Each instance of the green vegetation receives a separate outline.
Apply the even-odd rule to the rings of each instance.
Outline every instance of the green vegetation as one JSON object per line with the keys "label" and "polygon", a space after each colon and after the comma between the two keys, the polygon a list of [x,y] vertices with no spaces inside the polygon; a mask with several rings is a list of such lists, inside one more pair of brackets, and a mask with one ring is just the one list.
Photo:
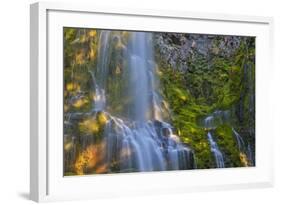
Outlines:
{"label": "green vegetation", "polygon": [[[224,157],[225,167],[254,166],[254,162],[250,162],[246,148],[239,150],[232,128],[240,133],[246,145],[251,148],[253,156],[255,152],[255,39],[251,37],[237,37],[237,47],[231,48],[222,48],[221,43],[227,41],[225,36],[216,36],[207,52],[200,52],[193,44],[189,49],[189,54],[175,64],[171,64],[163,54],[163,46],[154,38],[153,43],[155,53],[156,71],[159,81],[158,91],[163,99],[162,104],[164,121],[170,123],[183,144],[191,148],[194,152],[197,169],[216,168],[216,163],[206,133],[211,132]],[[102,159],[105,154],[105,146],[102,140],[106,122],[110,121],[107,112],[116,117],[122,116],[125,122],[131,113],[129,106],[132,102],[132,98],[128,94],[129,88],[129,68],[127,60],[128,39],[131,32],[113,31],[119,38],[113,38],[108,54],[110,59],[107,69],[105,87],[106,91],[106,112],[101,111],[93,114],[93,102],[97,96],[94,89],[94,80],[90,73],[95,71],[98,65],[98,58],[100,30],[88,29],[64,28],[64,150],[64,168],[66,176],[88,173],[108,173],[108,168],[113,172],[118,172],[119,166],[118,158],[111,164],[104,164]],[[229,111],[229,119],[217,119],[216,125],[211,128],[204,126],[204,119],[213,114],[217,111]],[[162,35],[166,38],[172,38],[166,46],[181,50],[179,37],[172,37],[168,34]],[[183,60],[186,65],[186,69],[180,69]],[[225,55],[226,50],[232,49]],[[204,37],[198,35],[199,40]],[[185,34],[187,39],[190,34]]]}
{"label": "green vegetation", "polygon": [[[254,109],[254,105],[249,103],[250,96],[254,94],[254,88],[249,90],[249,84],[254,85],[254,39],[241,40],[241,46],[236,50],[232,56],[226,58],[222,56],[216,55],[206,57],[197,53],[187,60],[189,69],[185,72],[179,71],[175,68],[170,66],[167,62],[164,62],[162,56],[158,54],[157,59],[160,68],[158,73],[161,80],[161,87],[163,96],[170,106],[172,123],[177,129],[182,141],[192,147],[195,152],[196,162],[198,168],[210,168],[215,167],[214,161],[206,135],[207,131],[202,125],[202,119],[216,110],[231,110],[232,124],[223,124],[216,128],[214,131],[218,145],[225,156],[225,162],[227,167],[237,167],[242,166],[237,145],[232,132],[231,125],[239,130],[246,130],[254,125],[254,118],[250,118],[250,109]],[[235,115],[236,109],[240,102],[244,107],[242,124],[240,121],[239,116]],[[244,137],[248,143],[253,143],[255,137],[249,135]],[[247,69],[249,65],[251,65],[251,69]],[[252,74],[252,80],[248,77]]]}

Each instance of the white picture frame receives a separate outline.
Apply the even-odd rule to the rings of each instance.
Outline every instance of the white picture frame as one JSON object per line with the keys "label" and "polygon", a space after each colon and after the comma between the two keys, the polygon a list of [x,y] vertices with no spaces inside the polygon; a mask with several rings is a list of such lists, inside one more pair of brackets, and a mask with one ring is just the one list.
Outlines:
{"label": "white picture frame", "polygon": [[[143,194],[153,194],[211,190],[216,190],[240,188],[265,187],[273,186],[273,136],[270,129],[271,114],[262,108],[269,106],[267,95],[267,86],[270,82],[273,44],[273,19],[268,17],[247,16],[220,14],[173,11],[164,11],[115,8],[98,8],[94,5],[66,3],[55,3],[39,2],[31,5],[30,22],[30,115],[31,122],[30,133],[30,199],[38,202],[45,201],[78,199],[136,195]],[[257,41],[256,48],[256,126],[256,166],[252,168],[237,168],[202,170],[175,171],[169,172],[140,173],[70,177],[63,177],[62,168],[62,143],[62,125],[61,120],[62,103],[60,99],[62,95],[62,89],[58,89],[62,84],[62,30],[63,26],[98,28],[155,31],[175,31],[180,32],[203,33],[256,36]]]}

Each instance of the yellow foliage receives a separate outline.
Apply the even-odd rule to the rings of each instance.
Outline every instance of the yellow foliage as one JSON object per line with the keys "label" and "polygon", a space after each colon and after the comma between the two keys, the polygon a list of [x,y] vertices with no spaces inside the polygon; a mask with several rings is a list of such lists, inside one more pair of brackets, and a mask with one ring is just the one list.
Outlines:
{"label": "yellow foliage", "polygon": [[76,64],[80,65],[84,63],[85,62],[84,55],[84,51],[81,50],[75,54],[75,60]]}
{"label": "yellow foliage", "polygon": [[69,143],[65,143],[64,146],[64,150],[67,151],[68,151],[73,148],[73,143],[71,142],[67,142]]}
{"label": "yellow foliage", "polygon": [[90,30],[88,34],[90,37],[95,37],[97,33],[96,30]]}
{"label": "yellow foliage", "polygon": [[205,148],[209,147],[208,146],[208,143],[206,142],[200,142],[201,145]]}
{"label": "yellow foliage", "polygon": [[189,137],[185,137],[181,139],[183,140],[183,142],[187,144],[191,142],[191,139]]}
{"label": "yellow foliage", "polygon": [[98,133],[100,130],[100,126],[97,121],[96,119],[91,119],[93,118],[85,120],[79,124],[80,130],[81,130],[87,133],[91,134]]}
{"label": "yellow foliage", "polygon": [[92,48],[91,48],[89,53],[89,57],[91,60],[95,59],[96,55],[96,50]]}
{"label": "yellow foliage", "polygon": [[187,97],[186,93],[181,90],[178,88],[173,88],[173,89],[176,93],[178,98],[182,100],[183,101],[187,101]]}
{"label": "yellow foliage", "polygon": [[69,91],[73,91],[80,90],[80,85],[76,83],[67,83],[66,86],[66,90]]}
{"label": "yellow foliage", "polygon": [[108,119],[105,113],[102,112],[98,114],[97,118],[98,122],[102,125],[105,125]]}
{"label": "yellow foliage", "polygon": [[100,143],[100,144],[88,146],[85,150],[80,153],[76,160],[74,165],[75,171],[78,175],[83,175],[85,171],[85,169],[94,171],[97,173],[102,173],[106,172],[107,168],[107,166],[106,164],[102,164],[101,166],[101,162],[104,158],[105,143]]}
{"label": "yellow foliage", "polygon": [[249,166],[248,161],[246,154],[245,154],[241,152],[240,151],[239,157],[240,155],[240,160],[244,166],[247,166],[245,167]]}
{"label": "yellow foliage", "polygon": [[84,98],[81,98],[77,100],[73,103],[73,105],[75,108],[79,108],[88,103],[88,100]]}
{"label": "yellow foliage", "polygon": [[79,175],[83,175],[84,173],[84,167],[86,163],[87,165],[87,160],[83,154],[79,155],[76,161],[74,166],[75,168],[76,173]]}
{"label": "yellow foliage", "polygon": [[188,100],[186,99],[188,98],[184,95],[180,95],[179,98],[184,101]]}

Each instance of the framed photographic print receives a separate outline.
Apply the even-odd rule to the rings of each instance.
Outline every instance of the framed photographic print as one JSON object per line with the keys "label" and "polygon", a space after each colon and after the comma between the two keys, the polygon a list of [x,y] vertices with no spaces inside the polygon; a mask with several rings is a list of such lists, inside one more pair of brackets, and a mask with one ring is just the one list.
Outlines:
{"label": "framed photographic print", "polygon": [[270,79],[272,40],[272,19],[267,17],[239,16],[185,12],[98,8],[92,5],[82,5],[47,3],[31,4],[31,175],[31,199],[37,201],[64,200],[158,193],[167,193],[218,189],[260,187],[271,186],[273,182],[272,169],[272,139],[269,128],[271,115],[265,108],[269,106],[267,95],[267,83]]}

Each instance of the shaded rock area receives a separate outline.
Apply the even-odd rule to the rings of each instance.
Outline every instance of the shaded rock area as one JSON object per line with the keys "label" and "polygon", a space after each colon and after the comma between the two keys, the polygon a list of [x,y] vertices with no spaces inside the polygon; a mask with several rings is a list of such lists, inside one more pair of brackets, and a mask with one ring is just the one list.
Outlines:
{"label": "shaded rock area", "polygon": [[197,55],[200,55],[210,60],[213,56],[220,56],[226,58],[232,56],[239,47],[241,42],[245,38],[237,36],[222,36],[199,34],[190,34],[168,33],[156,33],[155,36],[156,47],[162,57],[164,61],[173,67],[181,71],[186,71],[189,69],[188,62],[196,60]]}
{"label": "shaded rock area", "polygon": [[[159,68],[159,73],[162,84],[162,92],[171,109],[172,120],[180,132],[181,139],[191,145],[194,149],[198,167],[216,167],[211,152],[207,152],[205,147],[211,146],[211,140],[207,141],[208,130],[212,129],[214,142],[218,144],[224,158],[226,167],[249,166],[255,166],[255,51],[255,37],[199,34],[161,33],[155,33],[154,37],[156,56]],[[235,129],[241,138],[245,143],[243,150],[237,150],[238,145],[236,134],[231,130]],[[229,120],[221,119],[217,117],[217,113],[228,113]],[[206,120],[205,126],[205,130],[201,130],[202,120]]]}

